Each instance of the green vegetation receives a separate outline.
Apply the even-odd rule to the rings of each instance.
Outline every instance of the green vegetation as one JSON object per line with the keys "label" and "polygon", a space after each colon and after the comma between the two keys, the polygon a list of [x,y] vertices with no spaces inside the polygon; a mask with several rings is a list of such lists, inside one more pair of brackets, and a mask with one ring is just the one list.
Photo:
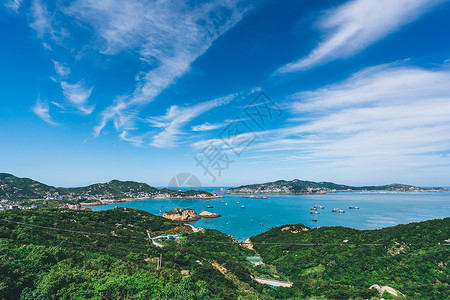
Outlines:
{"label": "green vegetation", "polygon": [[[260,255],[265,263],[275,267],[277,271],[284,274],[294,283],[293,287],[277,289],[276,298],[305,298],[317,296],[334,299],[361,298],[370,298],[378,295],[376,291],[367,289],[372,285],[389,286],[401,292],[411,299],[445,299],[449,297],[450,272],[448,270],[449,247],[438,245],[422,245],[427,244],[446,243],[450,229],[450,218],[390,227],[378,230],[359,230],[341,227],[326,227],[311,229],[301,224],[281,226],[251,238],[255,249]],[[335,246],[305,246],[293,245],[288,243],[308,243],[343,244]],[[359,246],[350,244],[389,244],[389,246]],[[264,245],[264,243],[287,243],[288,245]],[[395,246],[390,244],[413,244]]]}
{"label": "green vegetation", "polygon": [[[326,227],[311,229],[300,224],[278,227],[250,239],[256,252],[242,247],[231,237],[216,230],[204,230],[193,233],[190,227],[137,209],[118,208],[110,210],[94,212],[53,209],[11,210],[0,213],[0,299],[371,299],[381,299],[377,291],[367,289],[372,285],[389,286],[403,293],[410,299],[445,299],[449,297],[448,245],[426,245],[446,242],[449,238],[450,218],[403,225],[377,230],[358,230],[340,227]],[[267,285],[257,283],[251,276],[293,282],[293,287],[273,289]],[[182,234],[181,238],[158,241],[165,246],[160,248],[153,245],[147,236],[156,237],[163,233],[173,235]],[[265,265],[253,266],[246,257],[260,255]],[[343,245],[329,245],[303,246],[291,243],[322,243]],[[162,255],[162,268],[157,269],[157,260]],[[189,275],[182,275],[181,270],[189,270]],[[374,243],[385,245],[361,246]],[[386,300],[392,296],[382,295]]]}
{"label": "green vegetation", "polygon": [[434,188],[425,188],[401,184],[394,184],[379,186],[363,186],[359,187],[335,184],[331,182],[315,182],[295,179],[291,181],[282,180],[260,184],[251,184],[229,189],[228,191],[232,193],[256,193],[254,194],[263,193],[286,193],[299,194],[322,191],[326,192],[335,191],[393,191],[397,192],[426,191],[448,191],[447,189],[438,187]]}
{"label": "green vegetation", "polygon": [[161,195],[169,195],[173,197],[187,197],[201,195],[208,197],[213,196],[209,192],[193,190],[189,191],[178,191],[167,189],[158,189],[147,184],[130,181],[125,181],[113,180],[106,183],[101,183],[90,185],[86,187],[66,188],[59,188],[46,185],[28,178],[19,178],[13,175],[5,173],[0,173],[0,199],[17,200],[42,199],[72,201],[85,202],[94,201],[102,198],[115,199],[145,197],[149,197]]}
{"label": "green vegetation", "polygon": [[[233,242],[232,238],[215,230],[187,234],[192,230],[187,226],[140,210],[119,208],[100,212],[47,209],[8,211],[0,213],[1,219],[60,229],[56,230],[39,227],[27,226],[0,220],[0,299],[238,299],[253,299],[259,294],[272,293],[271,289],[260,285],[251,279],[245,258],[250,252],[234,243],[226,244],[201,243],[204,241]],[[147,230],[152,237],[164,233],[172,234],[183,233],[183,238],[166,242],[164,248],[155,247],[147,238]],[[162,269],[156,270],[157,259],[162,254]],[[192,275],[182,276],[180,270],[189,270]],[[223,275],[219,269],[227,270]]]}

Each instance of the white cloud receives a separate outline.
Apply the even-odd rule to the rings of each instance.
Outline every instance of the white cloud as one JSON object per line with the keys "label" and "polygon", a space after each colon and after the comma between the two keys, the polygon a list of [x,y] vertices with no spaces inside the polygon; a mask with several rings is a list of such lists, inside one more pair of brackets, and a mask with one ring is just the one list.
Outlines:
{"label": "white cloud", "polygon": [[206,122],[206,123],[198,125],[192,126],[191,129],[193,131],[211,131],[220,128],[224,127],[227,123],[223,123],[211,124],[208,122]]}
{"label": "white cloud", "polygon": [[37,33],[39,38],[43,38],[46,33],[54,31],[51,24],[50,15],[48,11],[46,6],[39,0],[33,0],[31,8],[31,10],[33,21],[30,25]]}
{"label": "white cloud", "polygon": [[5,1],[4,2],[4,6],[8,9],[12,11],[17,13],[20,8],[22,4],[23,0],[7,0]]}
{"label": "white cloud", "polygon": [[69,67],[68,67],[63,63],[53,60],[55,70],[58,75],[62,77],[66,77],[66,76],[70,75],[71,71]]}
{"label": "white cloud", "polygon": [[100,114],[101,119],[99,123],[94,129],[94,135],[98,135],[107,123],[113,121],[118,131],[129,131],[135,128],[135,121],[141,108],[150,102],[189,70],[191,64],[209,48],[216,39],[241,20],[242,16],[249,9],[236,0],[229,0],[225,1],[213,0],[205,3],[193,2],[154,1],[146,2],[132,0],[128,1],[110,0],[105,1],[79,0],[74,3],[66,12],[92,28],[100,40],[100,50],[105,54],[114,55],[122,51],[132,51],[138,54],[140,59],[146,64],[147,70],[137,76],[137,82],[135,91],[127,97],[120,97]]}
{"label": "white cloud", "polygon": [[340,6],[325,13],[319,23],[319,27],[327,33],[327,38],[321,43],[304,58],[288,64],[278,69],[277,73],[281,73],[301,71],[336,59],[347,58],[359,52],[397,30],[402,26],[416,19],[428,11],[433,7],[448,0],[398,0],[394,1],[388,0],[352,0]]}
{"label": "white cloud", "polygon": [[63,90],[63,93],[67,100],[80,111],[84,114],[88,115],[92,113],[95,107],[93,106],[88,106],[87,103],[88,99],[91,95],[92,91],[94,87],[89,88],[85,87],[81,81],[74,84],[70,84],[64,81],[60,83]]}
{"label": "white cloud", "polygon": [[32,109],[35,114],[47,123],[51,125],[58,125],[57,123],[52,120],[49,111],[49,106],[47,101],[44,101],[42,100],[38,97],[35,104]]}
{"label": "white cloud", "polygon": [[148,121],[154,127],[163,128],[163,131],[154,136],[151,145],[155,147],[164,148],[176,146],[176,142],[179,136],[183,134],[182,129],[185,125],[198,116],[210,110],[219,106],[226,105],[236,97],[236,94],[232,94],[227,96],[190,106],[186,107],[182,107],[174,105],[170,107],[165,115],[157,117],[151,117]]}
{"label": "white cloud", "polygon": [[253,148],[262,151],[287,151],[303,157],[297,161],[301,163],[316,161],[325,164],[330,170],[337,166],[360,171],[366,167],[374,167],[385,172],[395,169],[412,170],[412,168],[425,168],[450,166],[450,162],[447,156],[440,153],[450,153],[450,77],[450,72],[446,70],[427,70],[419,68],[385,65],[362,71],[342,82],[313,91],[299,93],[291,97],[297,101],[292,106],[294,112],[307,117],[298,125],[258,134],[264,136],[264,141]]}

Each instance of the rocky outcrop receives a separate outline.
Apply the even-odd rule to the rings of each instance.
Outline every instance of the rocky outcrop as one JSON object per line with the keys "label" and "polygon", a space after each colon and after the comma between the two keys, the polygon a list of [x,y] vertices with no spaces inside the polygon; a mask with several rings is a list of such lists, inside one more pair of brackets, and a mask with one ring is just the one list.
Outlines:
{"label": "rocky outcrop", "polygon": [[199,215],[201,216],[199,217],[208,218],[214,218],[221,217],[221,215],[216,213],[212,213],[207,211],[202,211]]}
{"label": "rocky outcrop", "polygon": [[180,222],[186,222],[195,221],[201,218],[199,217],[194,209],[187,209],[177,208],[170,211],[164,213],[163,216],[165,218]]}

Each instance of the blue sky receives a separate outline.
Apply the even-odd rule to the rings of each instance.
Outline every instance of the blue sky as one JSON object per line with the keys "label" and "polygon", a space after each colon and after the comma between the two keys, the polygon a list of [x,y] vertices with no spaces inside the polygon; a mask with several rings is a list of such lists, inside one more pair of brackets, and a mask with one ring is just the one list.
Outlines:
{"label": "blue sky", "polygon": [[[0,10],[0,100],[1,171],[32,178],[57,186],[76,186],[114,179],[143,181],[155,186],[166,186],[173,176],[184,171],[196,175],[204,186],[227,186],[294,178],[356,185],[398,183],[450,186],[450,39],[450,1],[441,0],[253,1],[158,1],[80,0],[72,1],[2,0]],[[251,112],[268,107],[263,127]]]}

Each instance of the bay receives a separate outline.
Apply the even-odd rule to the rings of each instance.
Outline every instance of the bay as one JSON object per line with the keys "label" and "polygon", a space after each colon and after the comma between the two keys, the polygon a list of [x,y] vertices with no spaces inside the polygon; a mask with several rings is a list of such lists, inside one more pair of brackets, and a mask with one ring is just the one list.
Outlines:
{"label": "bay", "polygon": [[[329,226],[341,226],[359,229],[375,229],[402,224],[440,218],[450,217],[450,193],[413,193],[349,192],[338,192],[319,195],[264,195],[269,199],[256,199],[242,198],[242,195],[224,195],[224,199],[214,199],[209,201],[184,199],[162,199],[140,200],[91,207],[93,211],[111,209],[116,206],[140,209],[157,215],[178,207],[195,209],[199,214],[201,210],[222,214],[222,217],[211,219],[202,219],[189,223],[196,227],[211,229],[216,229],[232,236],[239,241],[266,231],[273,227],[288,224],[296,224],[300,223],[310,227]],[[310,214],[310,208],[316,205],[322,205],[325,209],[318,209],[319,214]],[[335,208],[343,209],[346,213],[335,213],[331,211]],[[356,205],[360,209],[349,209],[349,205]],[[206,208],[206,206],[214,206],[214,208]],[[318,222],[312,222],[314,218]],[[237,200],[241,204],[236,204]],[[254,195],[260,197],[263,195]]]}

